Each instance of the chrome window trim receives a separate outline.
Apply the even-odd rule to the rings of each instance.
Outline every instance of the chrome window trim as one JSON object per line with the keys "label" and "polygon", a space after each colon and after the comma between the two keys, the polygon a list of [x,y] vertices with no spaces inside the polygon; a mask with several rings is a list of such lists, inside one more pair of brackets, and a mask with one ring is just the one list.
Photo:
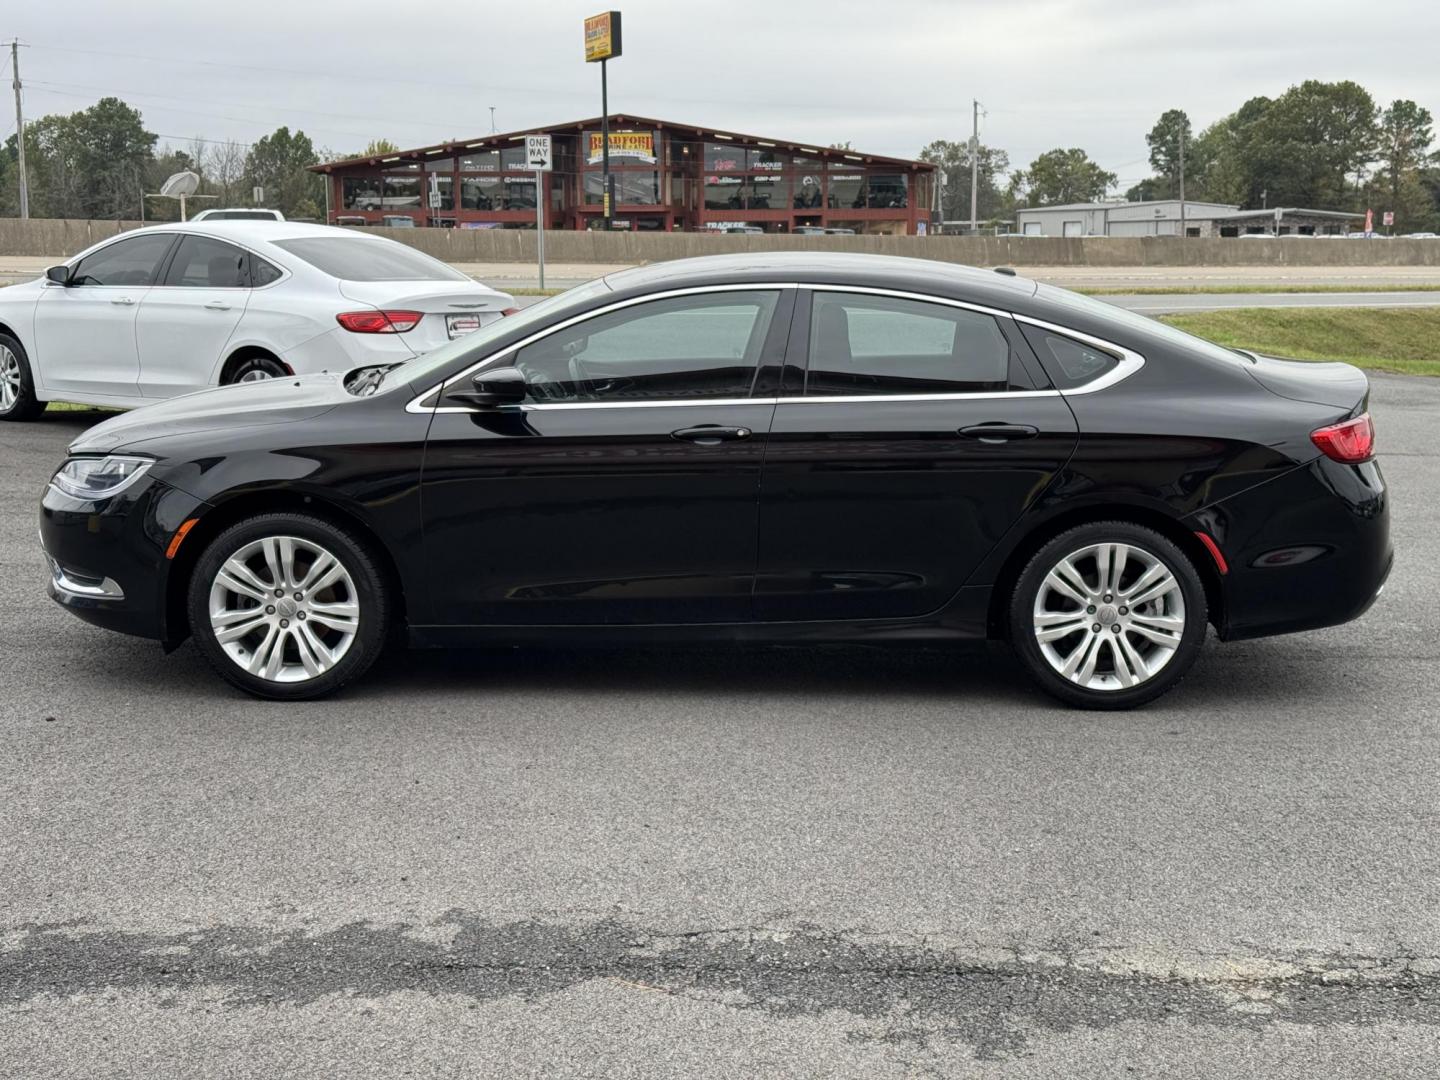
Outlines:
{"label": "chrome window trim", "polygon": [[405,411],[422,414],[468,414],[479,411],[458,406],[425,406],[421,402],[455,383],[541,339],[580,322],[638,304],[680,296],[722,292],[797,289],[879,295],[950,306],[1028,324],[1080,341],[1120,358],[1117,366],[1089,383],[1070,389],[1020,390],[922,394],[790,396],[731,398],[695,398],[661,401],[621,401],[534,403],[502,407],[498,411],[548,411],[555,410],[800,404],[820,404],[1065,397],[1094,393],[1117,384],[1144,367],[1145,358],[1132,350],[1071,328],[1026,316],[950,298],[881,287],[826,283],[788,282],[757,282],[716,284],[673,289],[619,301],[567,319],[488,356],[410,399]]}
{"label": "chrome window trim", "polygon": [[1057,391],[1063,397],[1084,395],[1107,389],[1125,380],[1143,368],[1146,362],[1142,355],[1122,346],[1068,327],[1023,315],[1014,315],[1015,320],[1082,342],[1119,358],[1119,363],[1107,372],[1093,380],[1080,386]]}
{"label": "chrome window trim", "polygon": [[998,318],[1014,319],[1013,313],[951,298],[882,287],[848,285],[844,284],[824,283],[820,284],[805,284],[801,286],[812,291],[839,292],[886,296],[926,303],[932,303],[964,309]]}
{"label": "chrome window trim", "polygon": [[[478,410],[455,406],[424,406],[420,402],[436,393],[441,393],[450,386],[487,366],[540,340],[580,322],[643,303],[681,296],[740,291],[775,291],[801,288],[799,284],[792,282],[761,282],[757,283],[731,283],[673,289],[619,301],[572,317],[536,333],[485,357],[453,376],[431,387],[409,401],[406,406],[406,412],[444,414],[469,414]],[[682,402],[666,402],[653,404],[714,404],[717,399],[686,399]],[[554,403],[559,405],[593,407],[598,403]],[[624,403],[628,406],[651,406],[650,402]],[[745,398],[745,402],[755,402],[755,398]],[[543,407],[541,403],[530,408]]]}

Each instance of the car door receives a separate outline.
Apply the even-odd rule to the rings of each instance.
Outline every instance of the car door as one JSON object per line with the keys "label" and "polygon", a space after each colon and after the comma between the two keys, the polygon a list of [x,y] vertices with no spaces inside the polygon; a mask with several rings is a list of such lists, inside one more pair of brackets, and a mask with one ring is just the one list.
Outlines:
{"label": "car door", "polygon": [[1007,316],[955,302],[884,291],[818,288],[801,296],[783,390],[772,425],[762,483],[755,613],[759,621],[838,620],[916,617],[943,607],[1007,530],[1049,485],[1076,445],[1076,423],[1063,397],[1032,380],[1043,378]]}
{"label": "car door", "polygon": [[45,392],[62,396],[67,390],[84,396],[139,397],[139,361],[135,329],[138,310],[155,280],[175,238],[174,234],[147,232],[121,238],[85,256],[72,267],[69,285],[44,288],[35,310],[35,345]]}
{"label": "car door", "polygon": [[167,398],[212,385],[226,346],[245,310],[249,293],[248,256],[242,248],[212,237],[189,233],[182,236],[158,283],[148,291],[138,310],[136,333],[140,369],[139,382],[141,395],[150,398]]}
{"label": "car door", "polygon": [[513,365],[527,377],[527,400],[519,405],[473,412],[443,400],[432,421],[425,459],[422,500],[431,599],[440,622],[451,624],[664,624],[735,622],[749,619],[756,555],[758,484],[774,398],[754,396],[761,358],[779,362],[789,324],[794,289],[759,286],[742,289],[697,289],[622,303],[543,331],[485,367]]}

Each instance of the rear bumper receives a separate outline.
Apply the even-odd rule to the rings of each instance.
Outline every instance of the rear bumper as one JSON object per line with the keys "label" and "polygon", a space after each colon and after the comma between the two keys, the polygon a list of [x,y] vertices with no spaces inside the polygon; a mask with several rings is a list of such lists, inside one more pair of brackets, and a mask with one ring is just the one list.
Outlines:
{"label": "rear bumper", "polygon": [[39,537],[50,563],[49,596],[77,617],[108,630],[161,640],[167,636],[165,599],[170,565],[165,553],[172,537],[183,522],[202,513],[209,505],[159,481],[147,479],[115,498],[93,502],[77,499],[49,486],[42,500]]}
{"label": "rear bumper", "polygon": [[1325,457],[1206,509],[1188,520],[1192,528],[1206,532],[1216,541],[1230,567],[1222,579],[1222,609],[1217,625],[1221,638],[1232,640],[1301,631],[1339,624],[1358,618],[1375,602],[1390,572],[1394,557],[1390,538],[1388,496],[1378,462],[1344,466]]}

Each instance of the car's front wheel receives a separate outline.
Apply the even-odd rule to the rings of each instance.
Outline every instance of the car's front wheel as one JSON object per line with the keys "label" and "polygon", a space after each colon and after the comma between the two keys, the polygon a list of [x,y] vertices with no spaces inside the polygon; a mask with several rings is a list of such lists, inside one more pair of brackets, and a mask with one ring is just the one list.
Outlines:
{"label": "car's front wheel", "polygon": [[23,346],[11,335],[0,332],[0,421],[8,420],[21,421],[35,418],[45,410],[47,404],[35,398],[33,375]]}
{"label": "car's front wheel", "polygon": [[220,533],[201,555],[191,579],[188,602],[191,630],[201,651],[224,679],[260,697],[291,700],[310,699],[331,693],[369,668],[385,644],[390,600],[384,576],[365,543],[349,531],[323,519],[303,514],[277,513],[249,518]]}
{"label": "car's front wheel", "polygon": [[1009,627],[1011,643],[1040,686],[1065,703],[1092,709],[1127,709],[1155,699],[1178,683],[1193,663],[1206,633],[1207,611],[1205,591],[1194,565],[1172,541],[1151,529],[1119,521],[1089,524],[1070,529],[1042,546],[1021,573],[1010,602]]}

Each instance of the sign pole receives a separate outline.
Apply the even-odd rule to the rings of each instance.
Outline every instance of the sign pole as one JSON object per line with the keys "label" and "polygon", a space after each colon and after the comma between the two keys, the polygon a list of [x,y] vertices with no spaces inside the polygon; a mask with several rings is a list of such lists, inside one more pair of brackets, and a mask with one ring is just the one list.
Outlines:
{"label": "sign pole", "polygon": [[622,50],[621,12],[612,10],[584,19],[585,62],[599,62],[601,71],[602,105],[601,129],[602,187],[602,229],[609,231],[613,226],[614,198],[610,161],[608,91],[608,60],[621,56]]}
{"label": "sign pole", "polygon": [[610,166],[610,152],[608,114],[608,85],[607,74],[608,60],[601,59],[600,63],[602,79],[602,176],[603,198],[603,228],[608,232],[612,227],[612,192]]}
{"label": "sign pole", "polygon": [[545,287],[545,195],[542,170],[537,169],[535,173],[537,200],[536,214],[537,219],[538,286],[543,291]]}
{"label": "sign pole", "polygon": [[526,157],[528,163],[535,173],[537,251],[539,287],[543,290],[545,286],[545,207],[548,195],[545,189],[544,176],[553,169],[553,144],[550,134],[526,136]]}

